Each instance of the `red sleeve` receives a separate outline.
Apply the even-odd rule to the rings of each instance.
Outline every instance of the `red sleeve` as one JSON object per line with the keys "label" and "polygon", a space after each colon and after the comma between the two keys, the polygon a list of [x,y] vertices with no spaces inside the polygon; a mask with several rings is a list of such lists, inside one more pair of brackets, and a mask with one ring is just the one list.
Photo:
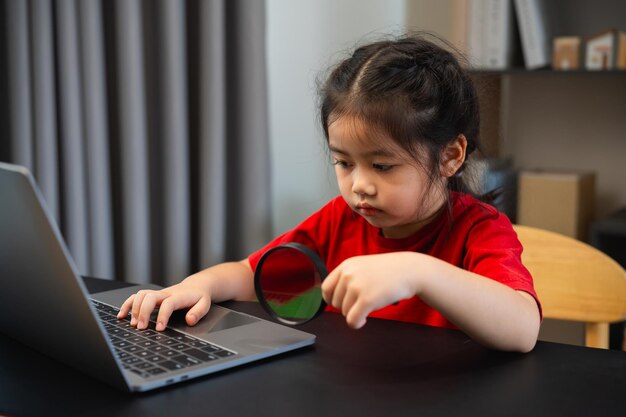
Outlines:
{"label": "red sleeve", "polygon": [[535,291],[531,274],[522,263],[521,258],[523,247],[519,241],[510,221],[506,216],[500,214],[494,217],[489,217],[475,223],[469,233],[466,245],[466,255],[464,261],[464,269],[495,280],[513,289],[529,293],[536,301],[541,315],[541,304]]}
{"label": "red sleeve", "polygon": [[331,224],[333,216],[333,211],[337,211],[337,198],[332,200],[325,206],[305,220],[293,229],[277,237],[262,248],[249,255],[248,259],[252,269],[254,271],[262,255],[268,250],[283,243],[294,242],[300,243],[308,247],[323,258],[327,252],[328,244],[330,238]]}

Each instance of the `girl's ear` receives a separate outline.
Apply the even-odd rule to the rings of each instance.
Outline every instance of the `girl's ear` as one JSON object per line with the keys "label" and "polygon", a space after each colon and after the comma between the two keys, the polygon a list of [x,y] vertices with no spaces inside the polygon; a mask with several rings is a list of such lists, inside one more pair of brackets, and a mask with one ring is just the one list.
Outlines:
{"label": "girl's ear", "polygon": [[461,134],[442,149],[440,168],[441,175],[447,178],[452,177],[461,167],[465,161],[467,145],[467,138]]}

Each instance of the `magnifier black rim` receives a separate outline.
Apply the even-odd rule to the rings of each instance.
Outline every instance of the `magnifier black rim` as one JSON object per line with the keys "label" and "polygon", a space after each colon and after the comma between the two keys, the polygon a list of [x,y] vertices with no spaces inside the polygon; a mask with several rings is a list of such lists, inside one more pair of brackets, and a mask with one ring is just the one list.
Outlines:
{"label": "magnifier black rim", "polygon": [[288,242],[269,249],[262,255],[256,267],[254,275],[254,283],[256,296],[261,305],[276,321],[293,326],[304,324],[320,315],[326,309],[326,304],[323,298],[320,302],[320,306],[316,312],[308,319],[299,321],[285,319],[274,312],[266,300],[261,287],[261,272],[263,264],[270,254],[279,250],[288,249],[294,249],[306,255],[313,263],[320,275],[322,283],[328,274],[326,267],[317,254],[305,245],[295,242]]}

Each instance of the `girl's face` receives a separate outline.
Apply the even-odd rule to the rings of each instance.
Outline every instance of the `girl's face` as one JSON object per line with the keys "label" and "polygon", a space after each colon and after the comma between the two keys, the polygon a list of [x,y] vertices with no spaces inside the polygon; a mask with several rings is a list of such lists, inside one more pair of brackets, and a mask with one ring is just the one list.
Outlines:
{"label": "girl's face", "polygon": [[384,236],[390,238],[400,238],[409,236],[428,223],[443,205],[445,200],[445,182],[443,177],[432,184],[428,174],[424,167],[429,163],[418,164],[410,154],[390,139],[382,136],[359,119],[348,117],[341,117],[328,126],[329,144],[341,195],[354,211],[364,217],[371,225],[381,228]]}

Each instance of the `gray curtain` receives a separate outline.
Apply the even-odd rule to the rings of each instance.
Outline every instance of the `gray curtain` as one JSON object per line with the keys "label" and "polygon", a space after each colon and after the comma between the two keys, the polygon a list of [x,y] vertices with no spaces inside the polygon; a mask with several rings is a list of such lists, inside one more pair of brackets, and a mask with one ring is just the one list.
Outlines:
{"label": "gray curtain", "polygon": [[3,0],[1,10],[1,58],[0,159],[26,166],[32,171],[63,234],[80,272],[86,275],[144,283],[172,284],[197,270],[222,261],[240,259],[263,244],[270,234],[269,164],[265,56],[265,2],[253,0],[145,0]]}

